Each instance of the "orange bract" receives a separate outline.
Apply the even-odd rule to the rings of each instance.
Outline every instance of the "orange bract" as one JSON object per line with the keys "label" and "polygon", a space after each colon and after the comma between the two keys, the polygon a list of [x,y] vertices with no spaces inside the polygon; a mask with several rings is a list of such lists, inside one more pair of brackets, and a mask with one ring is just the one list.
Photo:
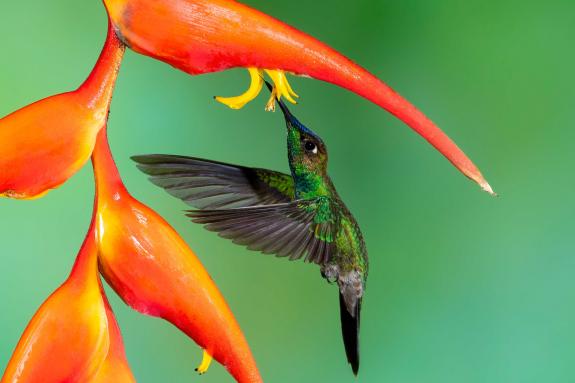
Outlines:
{"label": "orange bract", "polygon": [[108,147],[105,129],[99,133],[93,156],[93,163],[96,175],[98,195],[96,219],[97,219],[100,266],[101,272],[111,286],[127,304],[142,313],[165,319],[187,334],[211,356],[227,368],[238,382],[251,383],[262,381],[248,345],[229,307],[213,281],[196,256],[174,229],[155,212],[132,197],[124,187]]}
{"label": "orange bract", "polygon": [[91,228],[81,249],[69,278],[43,304],[32,319],[21,338],[7,367],[1,382],[7,383],[114,382],[134,382],[125,358],[121,336],[112,312],[103,293],[97,269],[97,248],[95,231]]}
{"label": "orange bract", "polygon": [[50,97],[32,104],[0,119],[0,196],[24,199],[37,198],[62,184],[80,168],[91,155],[97,133],[105,124],[115,82],[124,51],[124,47],[118,39],[110,25],[106,43],[98,62],[87,80],[75,91]]}
{"label": "orange bract", "polygon": [[108,327],[110,343],[108,355],[100,367],[97,374],[89,383],[135,383],[136,381],[132,373],[125,355],[125,351],[120,330],[104,292],[102,288],[102,295],[104,299],[108,321]]}
{"label": "orange bract", "polygon": [[[393,114],[413,129],[437,149],[465,175],[475,181],[486,191],[493,193],[492,189],[474,164],[445,133],[413,105],[369,72],[318,40],[283,23],[265,14],[233,0],[104,0],[110,17],[126,44],[135,51],[163,61],[190,74],[199,74],[239,67],[265,69],[274,81],[285,77],[283,71],[307,76],[335,84],[351,91],[371,101]],[[253,85],[247,93],[239,98],[217,99],[233,108],[239,108],[256,95],[261,86]],[[276,84],[276,88],[288,99],[296,93],[285,83],[283,87]],[[268,103],[268,108],[273,110],[273,104]]]}

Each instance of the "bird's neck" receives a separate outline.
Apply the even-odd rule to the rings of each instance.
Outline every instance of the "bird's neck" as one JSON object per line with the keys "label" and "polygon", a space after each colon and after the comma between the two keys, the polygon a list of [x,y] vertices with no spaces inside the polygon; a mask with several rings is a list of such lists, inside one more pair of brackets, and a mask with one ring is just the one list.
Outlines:
{"label": "bird's neck", "polygon": [[302,199],[314,198],[322,196],[332,197],[333,186],[327,173],[326,166],[323,166],[313,169],[305,165],[300,145],[300,133],[293,128],[288,131],[287,147],[288,145],[288,156],[289,164],[295,187],[295,199]]}
{"label": "bird's neck", "polygon": [[306,199],[320,197],[333,197],[333,185],[328,175],[324,172],[316,172],[310,171],[302,165],[295,164],[291,166],[292,176],[294,180],[295,188],[295,199]]}

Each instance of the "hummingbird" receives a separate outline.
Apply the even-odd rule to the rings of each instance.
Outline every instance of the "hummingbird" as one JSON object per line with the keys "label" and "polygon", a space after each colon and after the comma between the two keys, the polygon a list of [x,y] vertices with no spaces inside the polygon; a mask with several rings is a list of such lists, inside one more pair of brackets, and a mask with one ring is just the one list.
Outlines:
{"label": "hummingbird", "polygon": [[360,362],[359,341],[361,308],[368,274],[368,254],[362,233],[357,222],[338,194],[327,172],[328,158],[327,147],[320,137],[301,123],[279,98],[278,103],[285,119],[287,130],[287,150],[291,175],[271,170],[241,166],[191,157],[168,155],[145,155],[132,157],[140,170],[150,176],[150,181],[198,210],[186,211],[193,222],[205,225],[206,229],[249,249],[295,260],[299,259],[319,265],[322,276],[330,283],[337,283],[339,290],[340,320],[346,355],[353,372],[357,377]]}

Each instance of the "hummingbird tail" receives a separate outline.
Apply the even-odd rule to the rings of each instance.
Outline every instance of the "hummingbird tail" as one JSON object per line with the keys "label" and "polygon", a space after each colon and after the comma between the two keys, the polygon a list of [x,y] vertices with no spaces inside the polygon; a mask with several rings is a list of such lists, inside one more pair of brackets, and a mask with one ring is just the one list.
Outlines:
{"label": "hummingbird tail", "polygon": [[348,311],[344,297],[340,292],[339,296],[340,308],[341,328],[348,362],[350,363],[354,375],[357,376],[358,374],[360,362],[359,357],[359,343],[360,321],[360,317],[362,298],[358,299],[353,315]]}

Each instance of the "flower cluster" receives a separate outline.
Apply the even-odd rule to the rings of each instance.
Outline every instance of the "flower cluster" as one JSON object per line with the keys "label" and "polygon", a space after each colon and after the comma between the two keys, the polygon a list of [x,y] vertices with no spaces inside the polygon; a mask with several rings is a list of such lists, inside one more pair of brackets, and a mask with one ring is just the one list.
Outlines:
{"label": "flower cluster", "polygon": [[96,196],[91,227],[70,277],[40,308],[25,331],[7,367],[2,382],[134,382],[133,377],[127,364],[120,332],[101,285],[98,270],[118,295],[130,306],[139,312],[168,320],[204,349],[204,359],[197,369],[200,374],[206,372],[213,358],[224,365],[238,382],[262,382],[261,377],[243,333],[221,293],[197,257],[175,230],[155,212],[132,197],[124,187],[108,146],[106,131],[110,101],[124,52],[124,47],[110,24],[104,49],[92,73],[78,90],[41,100],[0,120],[0,131],[13,137],[12,144],[6,152],[12,156],[5,164],[0,177],[4,196],[24,199],[37,198],[62,183],[79,169],[88,158],[92,157],[96,187]]}
{"label": "flower cluster", "polygon": [[269,16],[233,0],[103,0],[109,15],[108,34],[103,50],[91,74],[78,89],[41,100],[0,119],[0,196],[19,199],[38,198],[65,182],[92,157],[97,192],[91,226],[69,278],[42,305],[24,332],[5,371],[1,382],[134,382],[127,362],[119,329],[101,285],[99,272],[124,302],[139,312],[161,318],[171,323],[196,342],[204,351],[204,359],[198,368],[199,373],[205,372],[213,358],[224,366],[238,382],[255,383],[262,381],[253,356],[238,324],[219,290],[193,252],[171,226],[151,209],[130,196],[123,184],[110,152],[106,136],[108,114],[116,80],[126,47],[195,75],[239,67],[247,68],[251,77],[251,86],[242,96],[215,99],[237,110],[256,97],[262,89],[264,73],[273,81],[274,89],[265,109],[273,110],[276,99],[284,98],[294,103],[298,97],[287,81],[287,73],[305,76],[332,83],[362,96],[398,117],[436,148],[464,174],[492,194],[492,189],[472,162],[437,126],[415,107],[369,72],[319,41]]}

